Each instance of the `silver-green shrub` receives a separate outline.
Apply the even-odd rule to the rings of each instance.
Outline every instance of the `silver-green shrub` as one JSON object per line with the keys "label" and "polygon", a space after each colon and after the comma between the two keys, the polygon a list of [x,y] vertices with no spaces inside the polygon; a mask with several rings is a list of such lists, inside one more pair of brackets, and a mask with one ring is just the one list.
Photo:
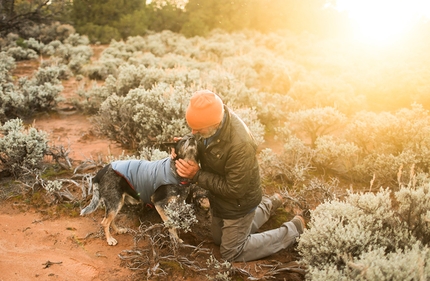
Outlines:
{"label": "silver-green shrub", "polygon": [[13,78],[11,72],[15,67],[15,59],[4,52],[0,52],[0,123],[2,120],[6,120],[10,110],[12,109],[10,105],[14,95],[14,89]]}
{"label": "silver-green shrub", "polygon": [[251,108],[241,108],[239,109],[234,109],[235,114],[237,114],[243,121],[248,127],[257,145],[264,143],[264,137],[265,129],[264,125],[262,125],[258,118],[256,110]]}
{"label": "silver-green shrub", "polygon": [[21,111],[20,116],[30,116],[35,111],[41,111],[50,110],[56,106],[61,99],[60,94],[63,89],[59,76],[64,72],[64,68],[53,66],[51,67],[39,68],[31,78],[23,77],[18,80],[18,86],[16,90],[17,94],[22,97],[21,103],[14,105]]}
{"label": "silver-green shrub", "polygon": [[21,117],[29,117],[35,112],[39,111],[50,110],[55,107],[57,103],[61,98],[59,95],[63,88],[59,77],[64,76],[66,72],[63,66],[56,66],[40,67],[31,78],[27,77],[20,77],[15,85],[11,73],[12,69],[15,67],[14,60],[3,51],[0,55],[1,68],[0,66],[0,79],[1,83],[0,90],[0,121],[5,121],[12,118]]}
{"label": "silver-green shrub", "polygon": [[16,177],[18,177],[30,170],[37,168],[41,163],[48,148],[48,143],[47,134],[32,127],[25,129],[21,119],[12,119],[0,126],[0,166],[3,170],[8,171]]}
{"label": "silver-green shrub", "polygon": [[315,169],[312,165],[313,151],[298,138],[294,136],[290,136],[284,140],[285,142],[283,149],[280,153],[276,153],[269,148],[263,149],[259,154],[260,171],[263,180],[269,180],[267,181],[277,180],[295,186],[299,186],[307,180],[314,169]]}
{"label": "silver-green shrub", "polygon": [[33,38],[29,38],[28,40],[24,40],[24,43],[26,47],[35,51],[39,54],[41,50],[44,46],[45,45],[41,42],[40,42]]}
{"label": "silver-green shrub", "polygon": [[313,108],[290,113],[288,117],[289,123],[289,128],[296,132],[305,134],[309,140],[312,147],[314,147],[317,137],[329,134],[341,128],[345,124],[347,120],[345,115],[336,109],[332,107],[324,107],[322,108]]}
{"label": "silver-green shrub", "polygon": [[32,49],[26,49],[19,46],[15,46],[17,47],[11,47],[7,49],[7,51],[8,55],[12,56],[15,60],[19,61],[24,60],[36,59],[38,58],[38,54]]}
{"label": "silver-green shrub", "polygon": [[136,149],[162,142],[169,141],[175,136],[181,136],[190,132],[185,122],[185,110],[192,92],[183,88],[177,87],[172,87],[161,82],[151,89],[147,90],[140,88],[133,89],[124,97],[118,96],[114,94],[108,97],[102,104],[98,114],[95,118],[97,124],[97,128],[103,133],[127,147]]}
{"label": "silver-green shrub", "polygon": [[340,270],[334,265],[330,264],[323,268],[316,268],[311,270],[307,277],[307,280],[364,280],[393,281],[415,280],[418,281],[430,279],[430,266],[428,262],[430,258],[430,250],[427,246],[422,246],[419,242],[405,249],[400,249],[394,252],[387,253],[385,248],[376,246],[359,256],[353,258],[346,254],[344,258],[346,265],[344,269]]}
{"label": "silver-green shrub", "polygon": [[[354,193],[350,192],[344,200],[335,199],[320,205],[313,211],[309,227],[299,239],[298,249],[303,258],[302,261],[309,266],[307,280],[427,280],[423,276],[429,277],[430,267],[428,262],[429,253],[428,244],[430,235],[428,231],[429,225],[427,215],[430,209],[429,185],[425,184],[415,188],[405,187],[394,195],[398,201],[395,201],[392,193],[387,189],[374,193]],[[400,271],[407,269],[413,271],[415,275],[406,275]]]}
{"label": "silver-green shrub", "polygon": [[74,27],[68,24],[63,24],[59,22],[54,22],[48,25],[44,24],[33,25],[29,26],[25,29],[21,30],[25,38],[34,38],[44,44],[46,44],[52,41],[57,40],[62,41],[71,35],[75,33]]}
{"label": "silver-green shrub", "polygon": [[38,47],[40,47],[36,40],[32,39],[33,40],[22,40],[18,35],[13,33],[9,33],[1,42],[0,47],[1,51],[5,52],[16,60],[19,61],[23,60],[38,59]]}
{"label": "silver-green shrub", "polygon": [[399,204],[397,212],[400,217],[405,223],[408,229],[414,236],[424,243],[428,245],[430,244],[430,183],[427,178],[424,182],[417,181],[413,175],[411,182],[408,186],[402,186],[399,191],[395,192],[395,197]]}
{"label": "silver-green shrub", "polygon": [[[430,118],[429,111],[424,109],[422,105],[413,104],[410,109],[405,108],[393,113],[389,112],[384,112],[378,113],[361,111],[355,114],[350,122],[346,127],[344,137],[349,141],[353,143],[360,148],[361,154],[358,162],[354,170],[354,178],[367,181],[371,179],[375,176],[375,180],[379,185],[396,183],[398,173],[399,169],[408,170],[414,165],[416,171],[428,171],[430,155]],[[406,175],[402,183],[407,183],[410,179]]]}
{"label": "silver-green shrub", "polygon": [[70,70],[77,74],[82,73],[84,65],[88,64],[93,54],[92,48],[89,45],[89,41],[86,36],[82,36],[78,34],[72,34],[63,41],[57,40],[52,41],[47,44],[41,49],[41,53],[45,55],[53,57],[57,57],[60,59],[60,63],[64,64],[68,66]]}
{"label": "silver-green shrub", "polygon": [[317,138],[315,142],[314,155],[312,161],[316,167],[323,171],[330,170],[334,170],[337,174],[350,175],[353,168],[357,165],[360,155],[360,150],[354,143],[345,141],[345,140],[335,137],[331,135],[324,135]]}

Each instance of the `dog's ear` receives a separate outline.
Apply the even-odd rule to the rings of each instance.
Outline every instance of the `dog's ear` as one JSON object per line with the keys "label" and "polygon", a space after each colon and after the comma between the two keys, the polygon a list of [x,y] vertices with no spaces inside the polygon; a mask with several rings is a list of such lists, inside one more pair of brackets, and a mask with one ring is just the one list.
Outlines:
{"label": "dog's ear", "polygon": [[167,148],[172,148],[176,147],[177,143],[178,142],[165,142],[161,143],[161,146]]}
{"label": "dog's ear", "polygon": [[171,153],[172,149],[174,149],[176,147],[177,143],[175,142],[162,142],[161,144],[160,142],[159,148],[160,146],[160,150],[167,151],[165,152]]}

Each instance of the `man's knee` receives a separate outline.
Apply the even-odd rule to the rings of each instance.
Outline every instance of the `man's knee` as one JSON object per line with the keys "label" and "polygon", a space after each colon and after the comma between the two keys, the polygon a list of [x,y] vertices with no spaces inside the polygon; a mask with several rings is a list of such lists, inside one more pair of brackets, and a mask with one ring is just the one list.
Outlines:
{"label": "man's knee", "polygon": [[242,251],[242,249],[240,248],[226,248],[221,245],[220,249],[220,253],[223,259],[229,261],[235,261],[241,255]]}

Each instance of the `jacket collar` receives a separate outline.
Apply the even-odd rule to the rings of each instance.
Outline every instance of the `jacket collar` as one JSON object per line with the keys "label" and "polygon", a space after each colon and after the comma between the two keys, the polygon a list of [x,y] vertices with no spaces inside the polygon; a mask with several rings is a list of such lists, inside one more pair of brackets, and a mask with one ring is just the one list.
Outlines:
{"label": "jacket collar", "polygon": [[225,112],[221,128],[219,130],[215,135],[216,136],[213,140],[213,141],[218,142],[222,140],[223,141],[227,141],[227,143],[230,139],[231,131],[231,125],[230,127],[231,121],[231,114],[232,114],[229,108],[225,105],[224,106],[224,110]]}

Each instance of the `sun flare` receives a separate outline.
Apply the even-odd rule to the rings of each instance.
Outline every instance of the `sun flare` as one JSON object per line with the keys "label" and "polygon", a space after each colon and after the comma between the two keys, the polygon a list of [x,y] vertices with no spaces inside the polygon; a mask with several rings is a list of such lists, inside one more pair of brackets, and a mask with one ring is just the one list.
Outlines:
{"label": "sun flare", "polygon": [[399,39],[411,30],[412,27],[423,17],[430,18],[430,0],[337,0],[337,9],[348,13],[349,18],[352,20],[355,31],[355,37],[360,40],[368,43],[381,45],[382,44],[389,44],[394,41]]}

